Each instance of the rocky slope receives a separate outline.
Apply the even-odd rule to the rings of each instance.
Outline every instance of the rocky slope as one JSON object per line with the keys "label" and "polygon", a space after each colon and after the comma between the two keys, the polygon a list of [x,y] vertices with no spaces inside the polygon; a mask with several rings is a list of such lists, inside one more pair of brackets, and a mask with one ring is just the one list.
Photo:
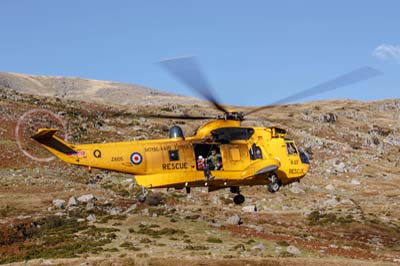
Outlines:
{"label": "rocky slope", "polygon": [[400,261],[400,213],[399,209],[400,189],[400,100],[387,100],[367,103],[347,100],[316,102],[275,107],[252,117],[246,124],[262,126],[274,125],[287,128],[291,137],[308,152],[311,158],[311,172],[300,182],[284,188],[278,193],[270,195],[263,186],[242,188],[247,201],[241,206],[233,206],[230,191],[207,193],[205,189],[196,189],[188,195],[182,191],[157,190],[152,193],[145,204],[138,203],[135,196],[139,191],[129,175],[99,171],[92,172],[54,160],[43,162],[27,157],[23,151],[42,159],[50,156],[30,141],[29,136],[38,126],[52,125],[62,127],[62,123],[44,110],[50,110],[67,123],[63,132],[71,142],[82,143],[166,137],[170,126],[178,122],[189,136],[201,122],[142,119],[136,115],[137,111],[145,111],[200,114],[209,112],[207,106],[182,104],[171,106],[166,102],[159,105],[130,107],[72,100],[67,97],[46,97],[19,93],[7,87],[0,89],[0,224],[0,263],[22,264],[26,260],[31,260],[30,265],[65,265],[86,263],[86,265],[221,265],[397,265]]}

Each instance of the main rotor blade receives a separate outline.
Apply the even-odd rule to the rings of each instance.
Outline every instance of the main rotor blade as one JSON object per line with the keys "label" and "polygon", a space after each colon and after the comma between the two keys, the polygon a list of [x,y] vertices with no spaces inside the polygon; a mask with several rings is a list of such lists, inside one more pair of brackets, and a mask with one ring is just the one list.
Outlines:
{"label": "main rotor blade", "polygon": [[216,119],[216,117],[208,116],[199,116],[181,115],[175,115],[157,114],[141,114],[137,116],[148,118],[156,118],[171,119],[175,119],[180,120],[178,119],[187,120],[199,120],[212,119]]}
{"label": "main rotor blade", "polygon": [[194,57],[181,57],[171,59],[163,60],[159,62],[164,68],[179,80],[186,85],[199,94],[204,98],[209,101],[219,110],[225,113],[228,112],[218,101],[213,90],[207,81],[196,61]]}
{"label": "main rotor blade", "polygon": [[382,72],[370,67],[362,67],[346,74],[342,75],[313,87],[299,92],[290,96],[283,98],[268,105],[259,107],[253,110],[244,113],[244,115],[248,115],[268,108],[274,106],[291,102],[302,99],[306,97],[317,95],[321,93],[333,90],[363,81],[374,77],[382,74]]}

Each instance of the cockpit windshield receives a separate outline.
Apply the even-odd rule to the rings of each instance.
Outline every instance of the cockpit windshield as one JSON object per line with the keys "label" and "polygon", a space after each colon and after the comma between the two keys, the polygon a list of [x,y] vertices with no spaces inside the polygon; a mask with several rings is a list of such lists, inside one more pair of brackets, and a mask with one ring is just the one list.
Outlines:
{"label": "cockpit windshield", "polygon": [[301,162],[305,164],[309,164],[309,159],[306,153],[301,149],[298,150],[293,140],[286,139],[285,142],[286,142],[286,146],[288,155],[299,155],[300,157]]}
{"label": "cockpit windshield", "polygon": [[297,148],[296,147],[294,143],[295,142],[289,141],[291,142],[286,142],[287,151],[289,155],[298,154]]}
{"label": "cockpit windshield", "polygon": [[300,158],[302,163],[305,164],[309,164],[309,162],[310,164],[309,159],[307,155],[304,151],[300,150]]}

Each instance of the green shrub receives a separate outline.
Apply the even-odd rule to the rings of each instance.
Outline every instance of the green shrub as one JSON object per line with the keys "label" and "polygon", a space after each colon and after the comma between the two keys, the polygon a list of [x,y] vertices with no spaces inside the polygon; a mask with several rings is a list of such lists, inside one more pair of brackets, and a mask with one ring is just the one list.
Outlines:
{"label": "green shrub", "polygon": [[209,248],[207,246],[199,245],[194,246],[192,245],[189,245],[185,246],[185,249],[190,250],[208,250]]}
{"label": "green shrub", "polygon": [[343,225],[344,224],[348,224],[354,222],[352,215],[348,215],[344,217],[343,216],[339,216],[339,218],[336,214],[332,213],[323,213],[318,210],[314,210],[309,214],[307,218],[309,222],[310,225],[318,225],[335,224],[339,224]]}
{"label": "green shrub", "polygon": [[222,243],[223,241],[221,239],[213,237],[209,237],[207,240],[207,242],[214,243]]}
{"label": "green shrub", "polygon": [[290,245],[287,241],[284,240],[281,240],[276,242],[277,244],[277,245],[281,246],[286,247]]}

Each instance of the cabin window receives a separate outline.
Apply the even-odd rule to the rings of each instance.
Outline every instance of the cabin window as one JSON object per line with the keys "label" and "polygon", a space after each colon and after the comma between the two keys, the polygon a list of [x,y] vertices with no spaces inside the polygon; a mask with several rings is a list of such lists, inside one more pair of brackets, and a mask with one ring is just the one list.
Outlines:
{"label": "cabin window", "polygon": [[292,142],[286,142],[287,150],[287,151],[289,155],[296,154],[298,153],[294,143]]}
{"label": "cabin window", "polygon": [[172,161],[178,161],[179,159],[179,151],[177,150],[170,150],[169,153],[169,160]]}
{"label": "cabin window", "polygon": [[249,152],[250,152],[250,157],[252,160],[261,159],[263,158],[261,148],[254,143],[253,144]]}

